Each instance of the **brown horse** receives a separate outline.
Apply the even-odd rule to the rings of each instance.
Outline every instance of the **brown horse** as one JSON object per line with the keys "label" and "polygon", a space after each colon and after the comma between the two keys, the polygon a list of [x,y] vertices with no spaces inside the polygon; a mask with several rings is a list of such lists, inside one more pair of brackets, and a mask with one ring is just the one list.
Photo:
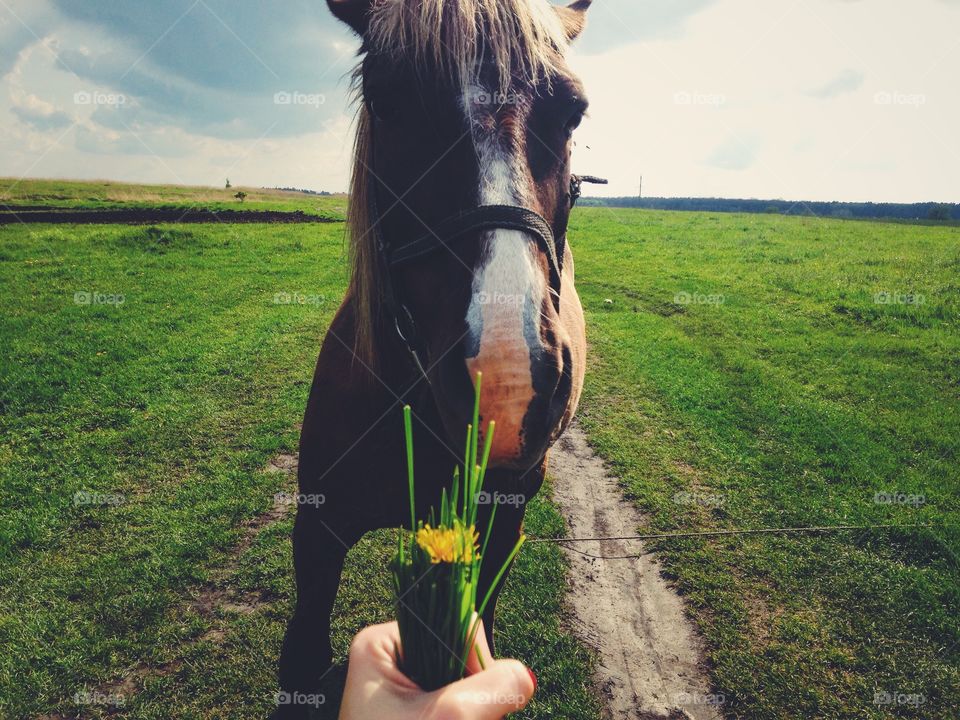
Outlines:
{"label": "brown horse", "polygon": [[[588,0],[557,8],[542,0],[327,0],[331,11],[362,37],[361,60],[355,76],[360,103],[348,227],[353,258],[350,287],[322,345],[305,414],[300,443],[299,487],[303,495],[323,495],[324,502],[299,505],[294,532],[297,602],[279,659],[282,690],[310,694],[331,662],[330,617],[346,552],[367,530],[401,525],[408,513],[401,407],[408,402],[414,409],[418,514],[435,504],[460,456],[473,397],[472,374],[483,371],[482,417],[497,422],[486,487],[492,498],[530,499],[544,479],[546,452],[573,417],[582,388],[586,347],[582,309],[574,285],[574,267],[565,227],[580,184],[570,169],[571,136],[588,106],[581,85],[563,60],[568,43],[582,31]],[[521,532],[524,502],[499,505],[480,584],[488,586]],[[495,598],[483,618],[492,642]],[[279,708],[285,715],[303,714],[290,705]]]}

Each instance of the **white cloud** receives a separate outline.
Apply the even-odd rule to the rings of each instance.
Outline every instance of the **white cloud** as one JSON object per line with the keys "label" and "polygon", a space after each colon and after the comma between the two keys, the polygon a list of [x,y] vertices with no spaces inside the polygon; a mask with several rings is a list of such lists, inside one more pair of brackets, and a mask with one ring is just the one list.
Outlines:
{"label": "white cloud", "polygon": [[58,130],[65,128],[72,124],[71,118],[67,113],[48,102],[39,98],[35,95],[31,94],[24,97],[14,98],[10,111],[21,120],[39,131]]}
{"label": "white cloud", "polygon": [[22,51],[46,35],[55,23],[56,15],[47,0],[31,0],[27,2],[13,0],[8,4],[0,5],[0,77],[4,76],[14,68]]}
{"label": "white cloud", "polygon": [[863,84],[865,77],[861,72],[851,69],[845,69],[832,79],[826,83],[810,91],[808,94],[813,97],[824,98],[832,98],[858,90]]}
{"label": "white cloud", "polygon": [[755,164],[761,144],[760,138],[753,136],[744,138],[732,135],[727,138],[709,154],[705,162],[711,166],[727,170],[746,170]]}

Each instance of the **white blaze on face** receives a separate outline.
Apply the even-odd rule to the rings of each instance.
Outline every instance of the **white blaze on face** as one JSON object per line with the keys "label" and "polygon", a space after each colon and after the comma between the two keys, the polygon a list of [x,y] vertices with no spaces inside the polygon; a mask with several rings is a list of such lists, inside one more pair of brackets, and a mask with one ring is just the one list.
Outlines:
{"label": "white blaze on face", "polygon": [[[503,458],[519,453],[523,417],[534,395],[528,338],[538,338],[540,311],[546,290],[546,282],[535,256],[536,248],[531,238],[522,231],[499,229],[484,233],[483,242],[486,248],[474,273],[470,303],[467,311],[468,345],[476,355],[466,359],[471,376],[482,370],[488,382],[481,398],[483,415],[497,423],[492,454]],[[481,205],[508,205],[529,206],[525,184],[528,175],[523,165],[527,160],[508,148],[522,147],[522,143],[504,142],[496,116],[497,104],[476,103],[477,98],[493,96],[477,88],[471,88],[467,94],[465,111],[473,129],[473,139],[479,162],[478,200]]]}
{"label": "white blaze on face", "polygon": [[[537,310],[542,302],[546,283],[536,263],[534,245],[526,234],[515,230],[499,229],[485,233],[484,242],[487,249],[475,271],[468,315],[468,326],[475,338],[493,329],[478,321],[486,319],[495,325],[512,324],[517,317],[522,317],[524,304],[530,302]],[[498,104],[476,100],[493,98],[493,94],[481,88],[471,87],[467,93],[465,112],[472,119],[473,137],[479,164],[478,202],[482,205],[502,205],[529,206],[525,181],[524,159],[507,148],[516,144],[501,142],[500,129],[494,117]]]}

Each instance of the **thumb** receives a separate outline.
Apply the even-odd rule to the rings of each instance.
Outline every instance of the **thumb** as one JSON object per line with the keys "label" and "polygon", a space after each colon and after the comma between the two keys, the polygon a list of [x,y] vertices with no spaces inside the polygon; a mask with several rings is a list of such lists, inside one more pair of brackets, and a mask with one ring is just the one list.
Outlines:
{"label": "thumb", "polygon": [[527,705],[536,689],[535,679],[531,671],[517,660],[503,659],[488,664],[486,669],[439,690],[435,705],[441,716],[466,717],[476,720],[498,720],[507,714],[521,709]]}

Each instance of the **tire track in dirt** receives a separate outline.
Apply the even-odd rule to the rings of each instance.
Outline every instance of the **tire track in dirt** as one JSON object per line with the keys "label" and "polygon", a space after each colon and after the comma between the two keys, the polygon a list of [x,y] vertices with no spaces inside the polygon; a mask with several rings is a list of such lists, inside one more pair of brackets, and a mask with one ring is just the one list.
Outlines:
{"label": "tire track in dirt", "polygon": [[[627,559],[595,559],[564,547],[571,564],[568,603],[573,613],[575,633],[598,653],[599,663],[596,682],[608,706],[605,716],[613,720],[645,720],[687,718],[698,720],[719,720],[706,671],[702,644],[684,610],[683,601],[660,574],[659,567],[649,554]],[[575,424],[569,427],[549,454],[549,473],[553,480],[554,499],[565,518],[571,537],[625,536],[635,534],[644,517],[624,498],[617,479],[608,473],[601,459],[592,452],[584,431]],[[612,556],[637,555],[644,551],[639,541],[607,541],[577,544],[576,549],[595,555]]]}

